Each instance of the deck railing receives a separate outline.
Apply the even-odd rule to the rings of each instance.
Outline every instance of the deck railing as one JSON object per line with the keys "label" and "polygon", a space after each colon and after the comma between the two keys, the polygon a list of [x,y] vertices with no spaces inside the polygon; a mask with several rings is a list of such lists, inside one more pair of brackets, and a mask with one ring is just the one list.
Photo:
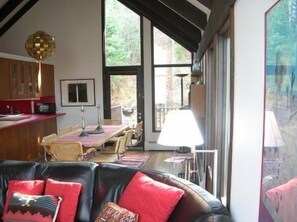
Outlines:
{"label": "deck railing", "polygon": [[155,107],[155,130],[161,130],[163,124],[165,120],[165,117],[168,112],[172,110],[177,110],[180,108],[178,107]]}

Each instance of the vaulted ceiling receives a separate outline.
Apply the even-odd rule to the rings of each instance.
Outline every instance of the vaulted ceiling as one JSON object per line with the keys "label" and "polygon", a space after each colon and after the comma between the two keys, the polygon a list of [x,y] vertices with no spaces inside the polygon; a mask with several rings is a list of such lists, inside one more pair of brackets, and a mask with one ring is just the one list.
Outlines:
{"label": "vaulted ceiling", "polygon": [[[215,34],[225,21],[229,14],[230,7],[234,4],[236,0],[118,0],[122,3],[137,13],[151,20],[152,24],[176,41],[192,52],[197,52],[199,46],[199,51],[200,57]],[[19,19],[39,1],[37,0],[0,0],[0,37]]]}

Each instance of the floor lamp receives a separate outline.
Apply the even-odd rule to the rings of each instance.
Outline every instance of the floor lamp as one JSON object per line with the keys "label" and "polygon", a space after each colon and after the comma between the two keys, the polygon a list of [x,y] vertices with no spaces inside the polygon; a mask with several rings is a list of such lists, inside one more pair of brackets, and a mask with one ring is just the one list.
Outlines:
{"label": "floor lamp", "polygon": [[175,74],[175,76],[180,77],[181,81],[181,107],[183,107],[183,78],[189,74],[182,73],[184,74]]}
{"label": "floor lamp", "polygon": [[[177,147],[187,146],[192,148],[192,150],[195,150],[195,146],[204,144],[204,142],[199,128],[193,114],[191,110],[172,110],[174,111],[169,111],[167,115],[157,142],[158,144],[166,146]],[[175,153],[175,148],[174,151]]]}
{"label": "floor lamp", "polygon": [[[182,74],[175,74],[175,76],[179,77],[181,80],[181,107],[182,109],[184,105],[183,102],[183,78],[187,76],[189,74],[184,73],[180,73]],[[190,148],[183,146],[181,146],[177,152],[182,153],[187,153],[191,151]]]}

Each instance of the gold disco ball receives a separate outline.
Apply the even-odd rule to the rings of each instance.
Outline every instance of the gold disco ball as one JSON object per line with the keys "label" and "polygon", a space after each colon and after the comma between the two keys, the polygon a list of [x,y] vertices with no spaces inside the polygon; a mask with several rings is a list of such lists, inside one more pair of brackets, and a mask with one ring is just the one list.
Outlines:
{"label": "gold disco ball", "polygon": [[56,46],[54,38],[48,34],[42,31],[37,31],[37,32],[29,36],[29,37],[26,42],[25,47],[29,55],[34,58],[38,60],[43,60],[52,55],[54,51]]}

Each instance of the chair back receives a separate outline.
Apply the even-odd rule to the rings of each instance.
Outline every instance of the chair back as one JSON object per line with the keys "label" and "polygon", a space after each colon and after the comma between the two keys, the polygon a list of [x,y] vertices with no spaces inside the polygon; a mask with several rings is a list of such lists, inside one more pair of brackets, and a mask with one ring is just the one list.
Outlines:
{"label": "chair back", "polygon": [[81,129],[81,125],[73,125],[75,126],[71,126],[71,132]]}
{"label": "chair back", "polygon": [[126,136],[120,136],[122,137],[118,137],[118,139],[116,143],[116,152],[118,156],[118,160],[122,154],[123,155],[126,151]]}
{"label": "chair back", "polygon": [[132,146],[136,146],[137,145],[142,141],[143,127],[143,122],[138,122],[140,123],[137,123],[134,129],[133,136]]}
{"label": "chair back", "polygon": [[120,120],[112,119],[101,119],[100,122],[102,125],[120,125],[121,123],[121,121]]}
{"label": "chair back", "polygon": [[44,136],[42,140],[44,151],[44,160],[47,161],[48,161],[47,156],[50,152],[50,146],[48,144],[54,140],[58,137],[56,133],[54,133],[47,136]]}
{"label": "chair back", "polygon": [[60,128],[59,131],[59,136],[69,133],[72,131],[72,126],[65,126],[67,127]]}
{"label": "chair back", "polygon": [[133,131],[134,130],[130,129],[128,130],[127,130],[125,134],[126,138],[126,143],[125,144],[127,150],[128,146],[130,149],[132,146],[132,141]]}
{"label": "chair back", "polygon": [[135,127],[134,132],[135,137],[140,137],[142,135],[143,129],[143,122],[138,122],[140,123],[137,123]]}
{"label": "chair back", "polygon": [[50,145],[50,150],[53,157],[52,156],[53,161],[82,161],[83,159],[83,151],[82,144],[78,141],[53,141]]}

